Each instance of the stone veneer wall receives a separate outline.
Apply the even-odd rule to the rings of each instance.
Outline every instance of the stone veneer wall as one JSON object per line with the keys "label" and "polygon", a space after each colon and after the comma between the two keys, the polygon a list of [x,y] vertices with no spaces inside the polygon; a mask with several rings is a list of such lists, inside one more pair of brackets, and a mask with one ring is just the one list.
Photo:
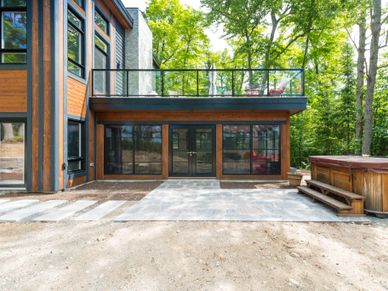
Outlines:
{"label": "stone veneer wall", "polygon": [[[136,8],[127,8],[134,21],[132,30],[126,31],[126,67],[129,69],[153,69],[152,35],[152,33],[140,10]],[[129,91],[131,95],[150,95],[154,94],[155,88],[155,76],[153,72],[131,72],[129,76]]]}

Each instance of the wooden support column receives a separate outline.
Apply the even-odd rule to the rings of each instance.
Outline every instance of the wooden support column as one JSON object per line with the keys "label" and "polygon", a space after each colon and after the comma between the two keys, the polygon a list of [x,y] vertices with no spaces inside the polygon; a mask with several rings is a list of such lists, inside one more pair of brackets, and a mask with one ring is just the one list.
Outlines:
{"label": "wooden support column", "polygon": [[221,179],[222,175],[222,124],[216,124],[216,175],[217,179]]}
{"label": "wooden support column", "polygon": [[162,127],[162,175],[164,179],[167,179],[169,175],[169,125],[167,124],[163,124]]}
{"label": "wooden support column", "polygon": [[100,124],[99,123],[96,127],[96,160],[95,162],[97,179],[103,179],[104,177],[104,125]]}
{"label": "wooden support column", "polygon": [[286,123],[281,126],[281,178],[283,179],[287,179],[290,166],[290,119],[288,116]]}

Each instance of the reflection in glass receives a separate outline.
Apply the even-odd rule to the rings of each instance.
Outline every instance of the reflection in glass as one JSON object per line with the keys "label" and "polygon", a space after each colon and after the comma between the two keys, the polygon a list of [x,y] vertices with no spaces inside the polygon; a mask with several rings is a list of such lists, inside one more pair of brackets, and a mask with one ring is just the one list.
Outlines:
{"label": "reflection in glass", "polygon": [[22,122],[0,122],[0,185],[19,185],[24,184],[25,154],[25,124]]}
{"label": "reflection in glass", "polygon": [[133,174],[133,130],[132,126],[111,126],[105,128],[105,174]]}
{"label": "reflection in glass", "polygon": [[253,138],[252,149],[252,174],[264,175],[269,174],[275,175],[276,174],[280,174],[280,126],[264,125],[254,125],[252,129],[253,133],[252,140]]}
{"label": "reflection in glass", "polygon": [[250,174],[250,125],[225,125],[223,128],[223,174]]}
{"label": "reflection in glass", "polygon": [[135,174],[161,174],[162,148],[161,126],[135,126],[136,137],[135,140]]}
{"label": "reflection in glass", "polygon": [[68,123],[68,171],[78,171],[84,169],[83,165],[84,163],[82,147],[82,122],[70,121]]}
{"label": "reflection in glass", "polygon": [[280,125],[225,125],[223,128],[223,173],[236,175],[240,174],[263,175],[279,175],[281,171],[280,158]]}
{"label": "reflection in glass", "polygon": [[188,155],[189,149],[189,128],[173,128],[172,137],[172,175],[180,175],[185,176],[189,175],[189,159]]}
{"label": "reflection in glass", "polygon": [[195,174],[199,175],[203,175],[207,174],[209,175],[213,173],[213,128],[195,128],[195,145],[193,158],[195,159]]}
{"label": "reflection in glass", "polygon": [[107,126],[105,129],[105,174],[160,174],[162,165],[162,147],[161,126],[145,125],[119,125],[117,126]]}

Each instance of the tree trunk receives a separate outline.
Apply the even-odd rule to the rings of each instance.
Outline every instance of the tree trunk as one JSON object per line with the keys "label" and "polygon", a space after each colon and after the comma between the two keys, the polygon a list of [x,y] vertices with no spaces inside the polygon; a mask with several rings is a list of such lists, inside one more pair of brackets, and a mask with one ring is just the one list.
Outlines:
{"label": "tree trunk", "polygon": [[363,111],[362,107],[363,93],[364,81],[365,59],[365,52],[366,30],[366,16],[362,16],[362,18],[358,25],[359,29],[359,40],[357,54],[358,52],[357,67],[357,74],[356,97],[356,108],[355,115],[356,113],[355,128],[356,131],[355,134],[357,146],[357,153],[359,154],[361,149],[362,131],[362,119]]}
{"label": "tree trunk", "polygon": [[373,116],[373,112],[372,108],[377,71],[379,46],[379,40],[381,28],[381,0],[373,0],[373,6],[371,10],[371,29],[372,35],[370,47],[369,70],[367,81],[367,87],[365,101],[365,107],[364,130],[363,142],[362,149],[362,154],[370,155],[371,142],[372,138]]}
{"label": "tree trunk", "polygon": [[2,123],[3,127],[4,133],[3,141],[12,141],[14,138],[13,128],[12,123]]}

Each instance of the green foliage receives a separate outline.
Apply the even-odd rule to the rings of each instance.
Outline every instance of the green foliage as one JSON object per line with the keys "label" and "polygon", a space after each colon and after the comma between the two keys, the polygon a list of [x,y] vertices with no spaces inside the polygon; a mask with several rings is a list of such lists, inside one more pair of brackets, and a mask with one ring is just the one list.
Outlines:
{"label": "green foliage", "polygon": [[148,6],[145,15],[153,34],[153,45],[156,56],[161,63],[161,67],[172,68],[188,68],[203,67],[207,59],[209,48],[209,41],[204,31],[206,26],[204,16],[202,12],[194,10],[189,7],[180,5],[179,0],[151,0]]}
{"label": "green foliage", "polygon": [[[154,35],[154,48],[164,67],[175,68],[211,67],[213,62],[217,68],[290,68],[305,68],[305,94],[308,98],[308,109],[291,117],[291,164],[298,167],[308,167],[308,155],[323,154],[356,154],[359,150],[355,138],[355,75],[356,67],[354,54],[355,50],[350,41],[348,31],[369,13],[370,1],[364,0],[230,0],[201,0],[207,15],[180,5],[178,0],[152,0],[147,10],[147,17]],[[380,69],[377,80],[375,97],[373,106],[374,116],[372,147],[372,154],[388,156],[388,115],[387,54],[382,61],[385,68]],[[204,29],[209,24],[222,25],[232,51],[210,52]],[[243,81],[246,76],[235,74],[235,92],[243,92]],[[249,81],[256,83],[267,76],[249,76]],[[200,87],[206,87],[208,76],[201,76]],[[223,90],[229,90],[230,77],[224,76],[225,85]],[[176,80],[177,88],[186,80]],[[187,77],[186,82],[191,78]]]}

